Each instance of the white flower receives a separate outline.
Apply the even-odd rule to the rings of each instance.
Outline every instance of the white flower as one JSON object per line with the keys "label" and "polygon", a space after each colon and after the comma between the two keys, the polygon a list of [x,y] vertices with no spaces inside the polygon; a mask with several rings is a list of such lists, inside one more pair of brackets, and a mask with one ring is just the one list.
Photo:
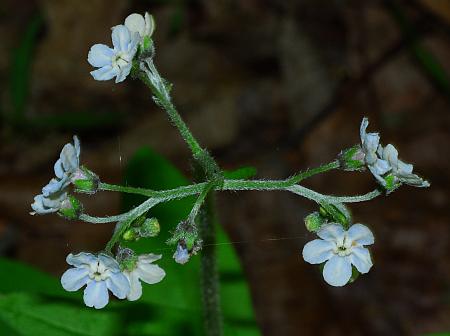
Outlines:
{"label": "white flower", "polygon": [[164,278],[166,274],[164,270],[157,265],[151,263],[157,260],[161,259],[161,255],[149,254],[145,254],[138,257],[135,267],[132,271],[124,270],[123,273],[128,279],[130,283],[130,290],[127,296],[127,300],[133,301],[138,300],[142,295],[142,289],[141,280],[148,284],[155,284],[159,282]]}
{"label": "white flower", "polygon": [[413,165],[405,163],[398,158],[398,151],[393,145],[389,144],[385,147],[379,146],[378,153],[382,159],[387,161],[391,168],[391,172],[395,178],[394,185],[399,182],[407,184],[412,186],[419,187],[428,187],[430,186],[429,182],[423,179],[417,175],[412,173],[413,171]]}
{"label": "white flower", "polygon": [[88,56],[88,62],[93,66],[99,68],[99,69],[92,71],[91,74],[95,80],[104,81],[116,77],[115,83],[122,82],[130,73],[132,65],[132,61],[136,53],[140,37],[138,33],[131,33],[127,27],[123,25],[119,25],[112,28],[112,37],[113,49],[103,44],[96,44],[90,48]]}
{"label": "white flower", "polygon": [[75,267],[67,270],[61,277],[61,283],[64,289],[68,291],[77,291],[85,285],[87,285],[84,291],[84,301],[86,306],[100,309],[106,306],[109,301],[109,297],[108,290],[120,299],[124,299],[128,294],[130,290],[130,285],[128,279],[120,270],[119,265],[116,260],[109,256],[104,254],[100,254],[96,256],[92,254],[83,252],[76,255],[70,254],[67,257],[67,263]]}
{"label": "white flower", "polygon": [[62,180],[68,180],[70,184],[70,179],[71,175],[75,174],[79,168],[80,162],[80,153],[81,149],[80,146],[80,142],[77,136],[73,136],[74,144],[68,143],[64,146],[60,154],[60,158],[56,162],[54,166],[54,170],[56,177]]}
{"label": "white flower", "polygon": [[71,182],[71,178],[79,169],[80,143],[78,137],[74,135],[74,144],[69,143],[64,146],[60,153],[60,157],[56,162],[54,166],[54,171],[57,178],[52,178],[48,184],[42,188],[42,194],[35,196],[34,202],[31,206],[34,211],[29,214],[45,214],[57,212],[62,208],[63,202],[68,201],[67,187]]}
{"label": "white flower", "polygon": [[190,257],[188,250],[186,246],[182,246],[182,244],[178,244],[177,247],[177,248],[173,256],[174,259],[176,263],[183,264],[187,263],[189,261]]}
{"label": "white flower", "polygon": [[384,183],[384,180],[381,175],[383,175],[388,172],[391,168],[389,164],[386,160],[381,159],[377,154],[378,149],[380,140],[380,137],[378,133],[367,133],[366,130],[369,123],[367,118],[363,118],[360,128],[360,136],[361,140],[362,150],[365,155],[364,159],[366,164],[368,168],[374,176],[379,182]]}
{"label": "white flower", "polygon": [[145,16],[135,13],[129,15],[125,20],[124,25],[128,28],[131,33],[137,32],[140,36],[142,40],[145,36],[151,37],[155,28],[155,23],[152,15],[146,12]]}
{"label": "white flower", "polygon": [[368,249],[363,246],[374,244],[374,237],[371,231],[365,226],[361,224],[354,224],[346,231],[338,224],[331,223],[322,227],[317,233],[320,238],[307,243],[304,247],[302,252],[304,260],[311,264],[320,264],[326,261],[323,271],[323,276],[326,282],[333,286],[343,286],[348,283],[352,275],[352,265],[354,265],[359,272],[364,274],[368,272],[372,266],[371,256]]}
{"label": "white flower", "polygon": [[[48,196],[41,194],[34,197],[34,201],[31,206],[34,211],[29,213],[32,215],[39,214],[41,215],[51,213],[58,212],[62,207],[68,200],[68,196],[67,192],[63,191],[58,192],[49,194]],[[48,184],[50,185],[56,179],[54,179]]]}

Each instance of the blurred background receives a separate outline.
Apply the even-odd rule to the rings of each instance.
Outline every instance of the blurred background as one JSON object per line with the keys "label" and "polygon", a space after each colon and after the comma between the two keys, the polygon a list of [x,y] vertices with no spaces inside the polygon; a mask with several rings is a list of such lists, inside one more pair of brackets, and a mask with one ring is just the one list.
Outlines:
{"label": "blurred background", "polygon": [[[246,165],[257,167],[259,178],[284,178],[300,170],[333,160],[341,150],[359,142],[359,125],[363,116],[370,117],[369,131],[381,131],[383,144],[394,143],[404,161],[414,163],[415,171],[431,181],[431,189],[402,188],[388,197],[352,206],[355,221],[369,225],[377,238],[372,250],[375,268],[344,289],[327,286],[317,268],[305,263],[300,256],[303,245],[313,238],[304,228],[303,217],[316,209],[311,202],[287,193],[273,192],[222,193],[218,197],[218,217],[230,240],[245,243],[234,244],[249,286],[257,325],[264,335],[418,335],[450,331],[450,228],[449,224],[450,146],[450,1],[441,0],[388,1],[202,0],[101,0],[79,1],[57,0],[1,1],[0,6],[0,255],[57,277],[66,269],[65,257],[69,252],[101,250],[111,234],[112,226],[69,222],[55,216],[32,217],[28,214],[33,198],[53,175],[52,168],[62,146],[76,133],[82,140],[82,162],[108,183],[129,183],[124,172],[138,149],[145,145],[170,160],[186,177],[191,177],[189,152],[164,113],[154,105],[146,88],[139,81],[127,80],[120,84],[94,81],[90,75],[91,68],[86,59],[89,48],[96,43],[110,44],[110,27],[121,23],[129,13],[149,11],[156,18],[156,63],[162,75],[174,84],[173,99],[193,132],[226,170]],[[309,179],[305,185],[327,194],[363,194],[376,187],[369,173],[332,172]],[[100,215],[120,213],[124,201],[118,193],[101,193],[83,200],[89,213]],[[0,268],[0,285],[9,275]],[[83,306],[79,295],[77,305]]]}

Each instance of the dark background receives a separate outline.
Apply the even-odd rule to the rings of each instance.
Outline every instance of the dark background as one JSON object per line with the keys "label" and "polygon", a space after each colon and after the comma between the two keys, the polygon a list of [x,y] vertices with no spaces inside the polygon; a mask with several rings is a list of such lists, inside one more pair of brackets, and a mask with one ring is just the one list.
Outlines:
{"label": "dark background", "polygon": [[[117,1],[105,0],[76,1],[60,0],[22,1],[1,0],[0,7],[0,113],[0,253],[59,276],[66,267],[65,256],[72,251],[102,249],[113,227],[65,221],[55,216],[29,217],[31,199],[52,176],[52,168],[62,145],[77,133],[82,141],[82,161],[108,182],[121,182],[123,170],[132,154],[145,143],[164,155],[189,175],[189,152],[163,112],[156,108],[142,83],[127,79],[123,84],[93,81],[86,58],[90,46],[97,43],[111,44],[109,27],[122,23],[128,13],[149,11],[156,18],[156,62],[162,75],[174,84],[173,95],[181,113],[202,144],[206,145],[224,168],[231,169],[244,165],[256,166],[260,178],[284,178],[298,171],[333,160],[338,151],[359,142],[359,125],[363,116],[370,118],[369,131],[381,131],[383,144],[394,143],[402,159],[415,164],[415,170],[431,181],[431,189],[401,188],[392,195],[352,207],[356,221],[366,224],[375,232],[376,244],[371,248],[375,265],[371,272],[345,288],[328,287],[317,270],[303,261],[300,252],[305,242],[313,238],[304,228],[302,218],[315,208],[311,202],[286,193],[277,192],[225,194],[219,196],[220,219],[233,241],[248,241],[236,246],[250,284],[257,318],[264,335],[413,335],[450,330],[449,161],[450,35],[450,2],[435,0],[409,1],[322,1],[266,0]],[[324,193],[349,194],[366,193],[376,186],[370,174],[333,172],[310,179],[306,185]],[[112,214],[120,212],[120,195],[102,192],[86,203],[89,213]]]}

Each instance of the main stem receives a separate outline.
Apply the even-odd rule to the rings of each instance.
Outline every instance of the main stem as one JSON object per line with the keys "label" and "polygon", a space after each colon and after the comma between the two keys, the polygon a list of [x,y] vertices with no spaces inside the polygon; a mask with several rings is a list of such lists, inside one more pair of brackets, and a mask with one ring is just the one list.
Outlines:
{"label": "main stem", "polygon": [[[167,113],[171,121],[177,128],[192,152],[196,164],[194,173],[200,182],[209,182],[223,184],[223,177],[220,169],[215,161],[208,152],[201,147],[179,114],[171,101],[169,89],[167,83],[162,79],[153,63],[152,59],[145,59],[145,64],[141,64],[139,75],[141,79],[151,90],[154,96],[155,102],[161,106]],[[222,336],[222,318],[220,306],[220,299],[218,275],[215,252],[215,248],[207,248],[201,252],[201,284],[204,316],[205,320],[205,333],[209,336]],[[213,183],[205,189],[203,189],[198,201],[198,206],[202,205],[202,198],[206,196],[205,203],[200,208],[199,216],[198,220],[200,237],[205,245],[212,247],[215,241],[214,214],[214,204],[213,195],[209,192],[213,185]],[[192,215],[194,218],[197,210],[193,210],[194,214]],[[209,181],[212,177],[215,181]]]}
{"label": "main stem", "polygon": [[204,320],[204,326],[206,335],[211,336],[223,336],[222,319],[220,300],[220,290],[215,243],[216,241],[216,234],[214,225],[215,221],[215,205],[214,192],[211,192],[207,197],[205,202],[202,207],[198,218],[199,232],[205,248],[202,249],[200,257],[201,266],[201,270],[200,274]]}

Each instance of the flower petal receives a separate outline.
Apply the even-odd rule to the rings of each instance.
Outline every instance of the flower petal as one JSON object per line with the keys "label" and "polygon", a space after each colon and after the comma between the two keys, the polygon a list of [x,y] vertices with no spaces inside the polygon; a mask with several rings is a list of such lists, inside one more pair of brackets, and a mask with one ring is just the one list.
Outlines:
{"label": "flower petal", "polygon": [[351,263],[355,266],[358,271],[363,274],[368,273],[373,264],[371,258],[369,250],[366,248],[360,247],[356,247],[352,249],[352,254],[350,255],[350,259]]}
{"label": "flower petal", "polygon": [[120,267],[117,261],[113,258],[108,255],[104,254],[99,254],[98,257],[99,262],[103,264],[105,268],[106,268],[114,272],[120,272]]}
{"label": "flower petal", "polygon": [[61,159],[59,159],[55,162],[54,167],[54,171],[57,178],[61,179],[65,176],[64,171],[64,170]]}
{"label": "flower petal", "polygon": [[42,190],[42,194],[46,197],[48,197],[52,195],[62,191],[69,183],[68,179],[64,176],[64,178],[60,180],[58,180],[54,178],[45,186],[44,186]]}
{"label": "flower petal", "polygon": [[364,225],[360,224],[355,224],[351,226],[347,232],[348,236],[351,240],[356,242],[360,245],[369,245],[374,244],[374,236],[370,229]]}
{"label": "flower petal", "polygon": [[395,166],[395,168],[398,164],[398,152],[396,148],[391,144],[389,144],[383,148],[382,153],[382,158],[387,161],[388,161],[391,166]]}
{"label": "flower petal", "polygon": [[61,280],[61,284],[64,289],[71,292],[79,290],[82,287],[89,281],[89,273],[88,269],[84,268],[70,268],[62,275]]}
{"label": "flower petal", "polygon": [[114,67],[108,65],[94,71],[91,71],[90,73],[94,79],[100,81],[104,81],[109,80],[117,76],[119,71],[117,67],[112,68]]}
{"label": "flower petal", "polygon": [[159,266],[154,264],[150,264],[140,263],[135,271],[140,278],[140,279],[148,284],[154,284],[159,282],[162,281],[166,274],[164,270],[160,267]]}
{"label": "flower petal", "polygon": [[323,276],[326,282],[332,286],[340,287],[346,285],[351,278],[352,272],[352,268],[351,263],[348,257],[343,257],[335,255],[329,260],[326,263],[323,270]]}
{"label": "flower petal", "polygon": [[125,272],[124,274],[126,275],[130,283],[130,290],[126,298],[130,301],[135,301],[139,299],[142,295],[142,286],[138,275],[134,272]]}
{"label": "flower petal", "polygon": [[162,255],[158,255],[151,253],[147,254],[144,254],[139,256],[138,259],[139,263],[151,263],[155,261],[160,260],[162,257]]}
{"label": "flower petal", "polygon": [[151,36],[153,33],[156,25],[155,24],[154,17],[147,12],[145,14],[145,35]]}
{"label": "flower petal", "polygon": [[115,83],[119,83],[123,81],[124,81],[131,71],[132,65],[133,64],[129,63],[127,65],[120,67],[120,69],[118,73],[116,78]]}
{"label": "flower petal", "polygon": [[52,213],[58,211],[58,209],[48,208],[45,207],[43,203],[44,196],[42,195],[38,195],[34,197],[34,201],[31,205],[31,208],[35,211],[29,213],[33,215],[38,214],[45,214]]}
{"label": "flower petal", "polygon": [[77,267],[88,266],[92,265],[94,266],[97,262],[97,257],[90,253],[82,252],[75,255],[71,254],[69,254],[66,258],[66,262],[70,265]]}
{"label": "flower petal", "polygon": [[112,40],[114,48],[117,51],[124,51],[124,52],[128,51],[128,47],[130,42],[131,42],[131,34],[127,27],[123,25],[118,25],[112,28]]}
{"label": "flower petal", "polygon": [[109,65],[111,65],[112,61],[112,57],[114,56],[114,50],[111,48],[103,44],[96,44],[91,47],[91,48],[88,54],[88,61],[92,66],[100,68]]}
{"label": "flower petal", "polygon": [[329,259],[334,255],[332,251],[335,246],[334,242],[326,241],[321,239],[317,239],[307,243],[304,247],[302,253],[303,259],[307,262],[311,264],[319,264]]}
{"label": "flower petal", "polygon": [[399,175],[399,176],[412,174],[413,170],[413,166],[412,164],[408,164],[400,160],[398,160],[397,170],[397,175]]}
{"label": "flower petal", "polygon": [[368,118],[364,117],[361,123],[360,128],[360,136],[361,142],[363,142],[366,135],[366,130],[368,126],[369,122],[368,123]]}
{"label": "flower petal", "polygon": [[79,158],[80,157],[81,147],[79,138],[75,135],[74,137],[73,135],[74,145],[77,157]]}
{"label": "flower petal", "polygon": [[120,272],[118,273],[114,273],[110,275],[110,277],[106,279],[106,284],[108,288],[114,295],[120,299],[124,299],[128,294],[130,290],[130,284],[127,277],[122,273]]}
{"label": "flower petal", "polygon": [[90,307],[94,307],[95,309],[99,309],[103,308],[108,304],[109,298],[107,287],[105,281],[90,281],[85,289],[83,298],[86,306]]}
{"label": "flower petal", "polygon": [[330,223],[331,224],[324,225],[321,227],[319,231],[317,231],[317,235],[321,238],[328,241],[335,241],[342,240],[345,232],[342,226],[338,224]]}
{"label": "flower petal", "polygon": [[146,25],[146,21],[142,15],[135,13],[133,13],[128,16],[125,20],[125,25],[129,30],[131,33],[138,32],[142,38],[145,34]]}

